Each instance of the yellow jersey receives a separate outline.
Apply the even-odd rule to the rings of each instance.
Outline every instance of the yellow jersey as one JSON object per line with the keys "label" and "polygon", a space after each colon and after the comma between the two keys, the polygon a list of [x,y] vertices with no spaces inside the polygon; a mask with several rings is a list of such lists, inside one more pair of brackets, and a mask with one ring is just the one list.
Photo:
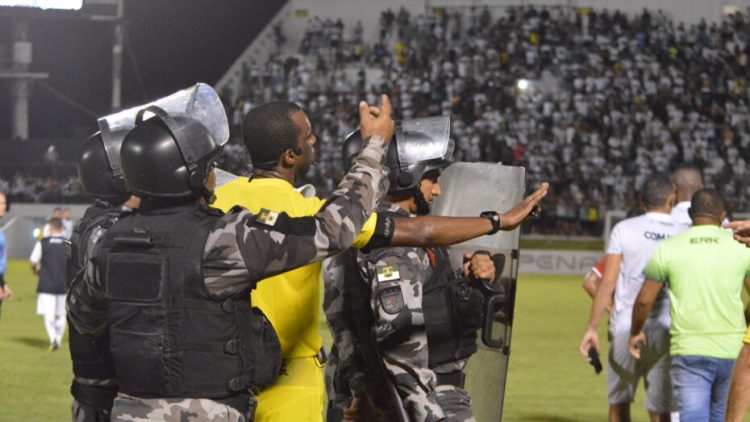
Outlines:
{"label": "yellow jersey", "polygon": [[[273,326],[280,340],[283,358],[294,358],[316,356],[322,345],[322,340],[318,332],[318,324],[321,308],[320,300],[322,283],[321,274],[321,263],[317,262],[263,280],[251,294],[251,303],[262,310]],[[211,206],[227,211],[238,204],[253,213],[258,213],[262,208],[279,213],[285,212],[291,217],[302,217],[313,216],[323,207],[324,201],[316,197],[306,198],[285,180],[277,178],[255,178],[250,181],[244,176],[218,188],[215,193],[217,199]],[[372,213],[352,246],[361,248],[367,244],[374,233],[377,217]]]}

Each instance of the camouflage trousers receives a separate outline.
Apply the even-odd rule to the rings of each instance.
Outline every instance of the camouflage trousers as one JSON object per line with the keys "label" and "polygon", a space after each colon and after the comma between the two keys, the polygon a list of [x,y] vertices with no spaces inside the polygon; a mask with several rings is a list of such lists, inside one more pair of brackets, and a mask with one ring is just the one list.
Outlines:
{"label": "camouflage trousers", "polygon": [[436,387],[437,400],[445,415],[445,422],[476,422],[471,409],[471,400],[466,391],[458,387],[450,385],[440,385]]}
{"label": "camouflage trousers", "polygon": [[109,411],[86,405],[76,400],[73,400],[71,408],[72,414],[72,422],[106,422],[110,421],[110,415]]}
{"label": "camouflage trousers", "polygon": [[225,404],[208,399],[197,399],[193,398],[183,399],[144,399],[119,393],[114,401],[111,420],[121,422],[129,421],[138,422],[223,422],[251,422],[253,418],[248,418],[233,407]]}

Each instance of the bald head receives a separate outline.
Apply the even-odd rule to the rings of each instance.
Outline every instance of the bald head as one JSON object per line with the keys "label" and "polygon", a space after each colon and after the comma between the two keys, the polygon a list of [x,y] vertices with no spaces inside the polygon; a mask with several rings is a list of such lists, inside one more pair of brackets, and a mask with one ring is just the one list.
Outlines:
{"label": "bald head", "polygon": [[676,188],[676,202],[690,201],[694,193],[701,189],[704,187],[701,173],[699,168],[693,165],[681,165],[675,169],[672,175],[672,180]]}

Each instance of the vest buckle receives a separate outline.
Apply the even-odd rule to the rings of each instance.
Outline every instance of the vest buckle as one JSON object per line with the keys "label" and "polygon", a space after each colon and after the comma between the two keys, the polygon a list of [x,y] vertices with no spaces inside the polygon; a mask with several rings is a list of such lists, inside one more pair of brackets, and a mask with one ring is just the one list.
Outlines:
{"label": "vest buckle", "polygon": [[221,306],[223,311],[227,312],[228,313],[234,313],[236,309],[235,300],[236,299],[230,298],[222,302]]}
{"label": "vest buckle", "polygon": [[240,351],[240,346],[241,344],[239,339],[234,339],[227,341],[224,345],[224,352],[228,354],[233,355],[238,354]]}

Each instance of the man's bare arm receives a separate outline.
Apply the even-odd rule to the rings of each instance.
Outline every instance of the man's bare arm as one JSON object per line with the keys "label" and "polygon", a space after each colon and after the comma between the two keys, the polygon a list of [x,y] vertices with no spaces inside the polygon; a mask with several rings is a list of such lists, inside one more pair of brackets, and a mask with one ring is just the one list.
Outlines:
{"label": "man's bare arm", "polygon": [[601,279],[597,273],[593,271],[590,271],[585,278],[583,284],[582,282],[582,287],[592,299],[594,299],[600,283]]}
{"label": "man's bare arm", "polygon": [[[456,217],[425,216],[414,218],[403,218],[395,219],[394,234],[389,244],[391,246],[447,246],[469,240],[490,233],[492,229],[492,224],[488,219],[479,217]],[[523,222],[546,195],[548,190],[548,183],[544,182],[541,187],[507,212],[499,214],[502,231],[509,231],[514,229]]]}
{"label": "man's bare arm", "polygon": [[634,304],[632,317],[631,330],[631,336],[634,336],[642,331],[643,326],[649,315],[653,305],[659,293],[665,284],[651,280],[646,279],[643,284]]}
{"label": "man's bare arm", "polygon": [[607,254],[605,262],[605,267],[602,279],[595,295],[585,333],[580,345],[579,350],[584,357],[588,357],[588,350],[592,347],[600,351],[599,339],[596,331],[601,317],[611,300],[614,291],[622,260],[622,255],[618,254]]}
{"label": "man's bare arm", "polygon": [[725,422],[742,422],[747,411],[750,406],[750,345],[745,344],[742,349],[735,364],[728,396],[727,408],[725,418]]}

